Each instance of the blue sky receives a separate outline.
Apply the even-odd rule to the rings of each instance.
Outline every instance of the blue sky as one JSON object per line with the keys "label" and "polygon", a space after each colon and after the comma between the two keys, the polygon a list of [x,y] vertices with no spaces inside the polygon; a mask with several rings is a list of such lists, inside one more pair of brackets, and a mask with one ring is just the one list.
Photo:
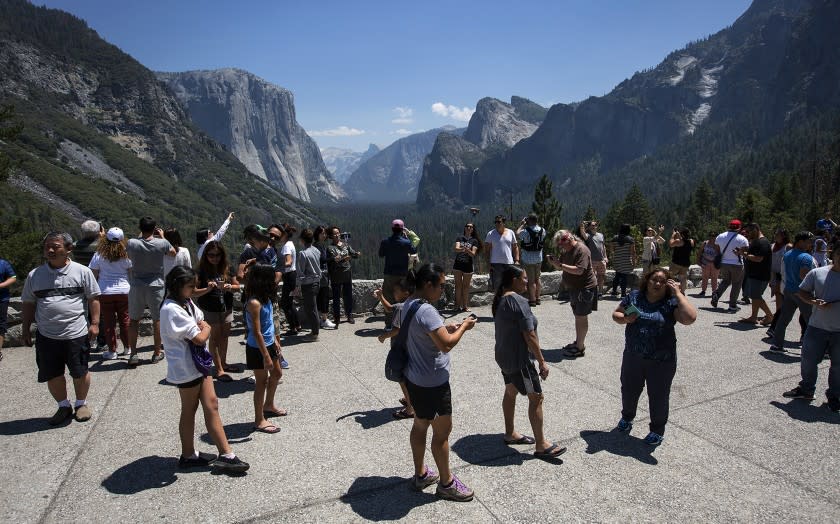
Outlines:
{"label": "blue sky", "polygon": [[233,67],[242,68],[294,92],[298,120],[322,147],[335,146],[364,151],[370,142],[384,146],[403,135],[449,124],[464,127],[479,98],[490,96],[508,101],[511,95],[523,96],[546,106],[605,94],[634,72],[657,64],[670,52],[732,24],[749,6],[749,0],[640,0],[472,1],[241,1],[148,0],[143,2],[108,0],[48,0],[45,5],[66,10],[83,19],[103,37],[155,71],[179,71]]}

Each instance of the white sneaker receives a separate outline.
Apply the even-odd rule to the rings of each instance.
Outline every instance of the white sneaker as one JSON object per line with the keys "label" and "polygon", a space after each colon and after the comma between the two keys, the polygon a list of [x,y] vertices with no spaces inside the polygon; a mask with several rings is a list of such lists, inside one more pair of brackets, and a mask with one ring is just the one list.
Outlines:
{"label": "white sneaker", "polygon": [[122,352],[117,355],[119,356],[130,356],[131,352],[129,348],[124,348]]}
{"label": "white sneaker", "polygon": [[108,351],[104,351],[102,354],[102,359],[105,360],[112,360],[117,358],[117,354],[116,352]]}
{"label": "white sneaker", "polygon": [[247,382],[251,384],[255,384],[256,380],[254,375],[247,377]]}
{"label": "white sneaker", "polygon": [[326,329],[335,329],[335,324],[328,319],[325,319],[321,321],[320,326],[321,328]]}

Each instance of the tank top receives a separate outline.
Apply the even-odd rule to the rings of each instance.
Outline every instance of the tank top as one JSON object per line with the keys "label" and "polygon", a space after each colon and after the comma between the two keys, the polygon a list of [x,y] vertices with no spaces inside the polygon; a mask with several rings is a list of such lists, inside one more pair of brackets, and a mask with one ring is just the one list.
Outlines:
{"label": "tank top", "polygon": [[714,262],[715,257],[717,253],[715,249],[715,245],[713,241],[706,240],[703,245],[701,265],[705,266]]}
{"label": "tank top", "polygon": [[[260,327],[266,346],[273,344],[275,337],[273,319],[273,307],[271,301],[261,305],[259,316]],[[247,345],[254,347],[259,347],[254,333],[250,326],[252,326],[250,313],[246,307],[245,314],[245,320],[248,326],[248,330]]]}
{"label": "tank top", "polygon": [[672,249],[672,259],[673,263],[677,264],[684,267],[687,267],[691,265],[690,259],[691,255],[692,247],[689,240],[685,240],[682,246],[677,246]]}

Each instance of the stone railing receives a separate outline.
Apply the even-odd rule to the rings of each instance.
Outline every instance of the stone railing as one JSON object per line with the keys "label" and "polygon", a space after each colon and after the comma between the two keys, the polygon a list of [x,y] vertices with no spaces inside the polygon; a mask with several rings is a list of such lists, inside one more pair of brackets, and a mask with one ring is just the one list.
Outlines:
{"label": "stone railing", "polygon": [[[354,314],[363,316],[382,312],[382,306],[373,295],[374,290],[382,288],[382,279],[374,280],[354,280],[353,287]],[[8,327],[5,346],[20,346],[22,342],[21,322],[22,318],[21,301],[19,297],[13,297],[10,302],[8,310]],[[485,274],[474,274],[470,284],[470,304],[474,306],[490,305],[494,295],[489,289],[489,276]],[[562,272],[557,271],[541,273],[541,295],[556,295],[561,291],[562,281]],[[447,276],[444,291],[441,302],[450,305],[454,303],[454,281],[452,276]],[[693,264],[689,270],[689,287],[698,287],[701,277],[701,268]],[[148,336],[152,335],[151,322],[148,311],[140,324],[140,336]],[[642,269],[635,269],[633,277],[628,280],[628,287],[634,288],[642,275]],[[615,271],[608,270],[605,281],[606,286],[611,285]],[[241,308],[235,308],[235,321],[241,322]]]}

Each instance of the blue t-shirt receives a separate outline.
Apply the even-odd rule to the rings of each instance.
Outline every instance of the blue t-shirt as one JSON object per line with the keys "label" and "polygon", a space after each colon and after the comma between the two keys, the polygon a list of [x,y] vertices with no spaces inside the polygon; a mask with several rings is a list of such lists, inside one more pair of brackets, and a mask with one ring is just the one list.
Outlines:
{"label": "blue t-shirt", "polygon": [[416,249],[408,238],[400,235],[393,235],[381,241],[378,256],[385,258],[384,273],[386,275],[405,276],[408,272],[409,254],[416,254]]}
{"label": "blue t-shirt", "polygon": [[826,231],[827,236],[831,236],[833,229],[833,225],[831,221],[824,218],[817,221],[816,226],[817,231],[821,229]]}
{"label": "blue t-shirt", "polygon": [[438,329],[444,325],[442,317],[432,305],[425,303],[418,308],[410,325],[404,325],[403,318],[417,299],[410,299],[404,302],[400,315],[400,330],[408,329],[407,345],[408,349],[408,365],[405,371],[406,378],[415,385],[423,387],[436,387],[448,383],[450,372],[450,356],[437,348],[429,333]]}
{"label": "blue t-shirt", "polygon": [[[13,268],[9,262],[4,259],[0,259],[0,283],[12,277],[17,276]],[[0,289],[0,303],[9,302],[10,298],[10,292],[8,287]]]}
{"label": "blue t-shirt", "polygon": [[810,254],[799,249],[795,248],[787,252],[783,258],[785,274],[785,291],[796,293],[799,289],[803,279],[800,275],[800,270],[805,267],[810,271],[815,265],[814,260]]}
{"label": "blue t-shirt", "polygon": [[[275,337],[273,319],[273,306],[271,301],[261,305],[259,317],[260,326],[266,347],[269,346],[275,342]],[[251,316],[246,306],[245,313],[245,318],[248,328],[248,335],[246,343],[252,347],[258,348],[259,346],[256,340],[255,334],[251,326]]]}
{"label": "blue t-shirt", "polygon": [[676,337],[674,327],[676,323],[674,312],[678,305],[677,298],[669,297],[655,303],[650,303],[639,290],[635,290],[622,299],[621,306],[625,308],[632,304],[641,312],[635,322],[625,325],[625,351],[637,353],[645,359],[669,362],[676,360]]}

